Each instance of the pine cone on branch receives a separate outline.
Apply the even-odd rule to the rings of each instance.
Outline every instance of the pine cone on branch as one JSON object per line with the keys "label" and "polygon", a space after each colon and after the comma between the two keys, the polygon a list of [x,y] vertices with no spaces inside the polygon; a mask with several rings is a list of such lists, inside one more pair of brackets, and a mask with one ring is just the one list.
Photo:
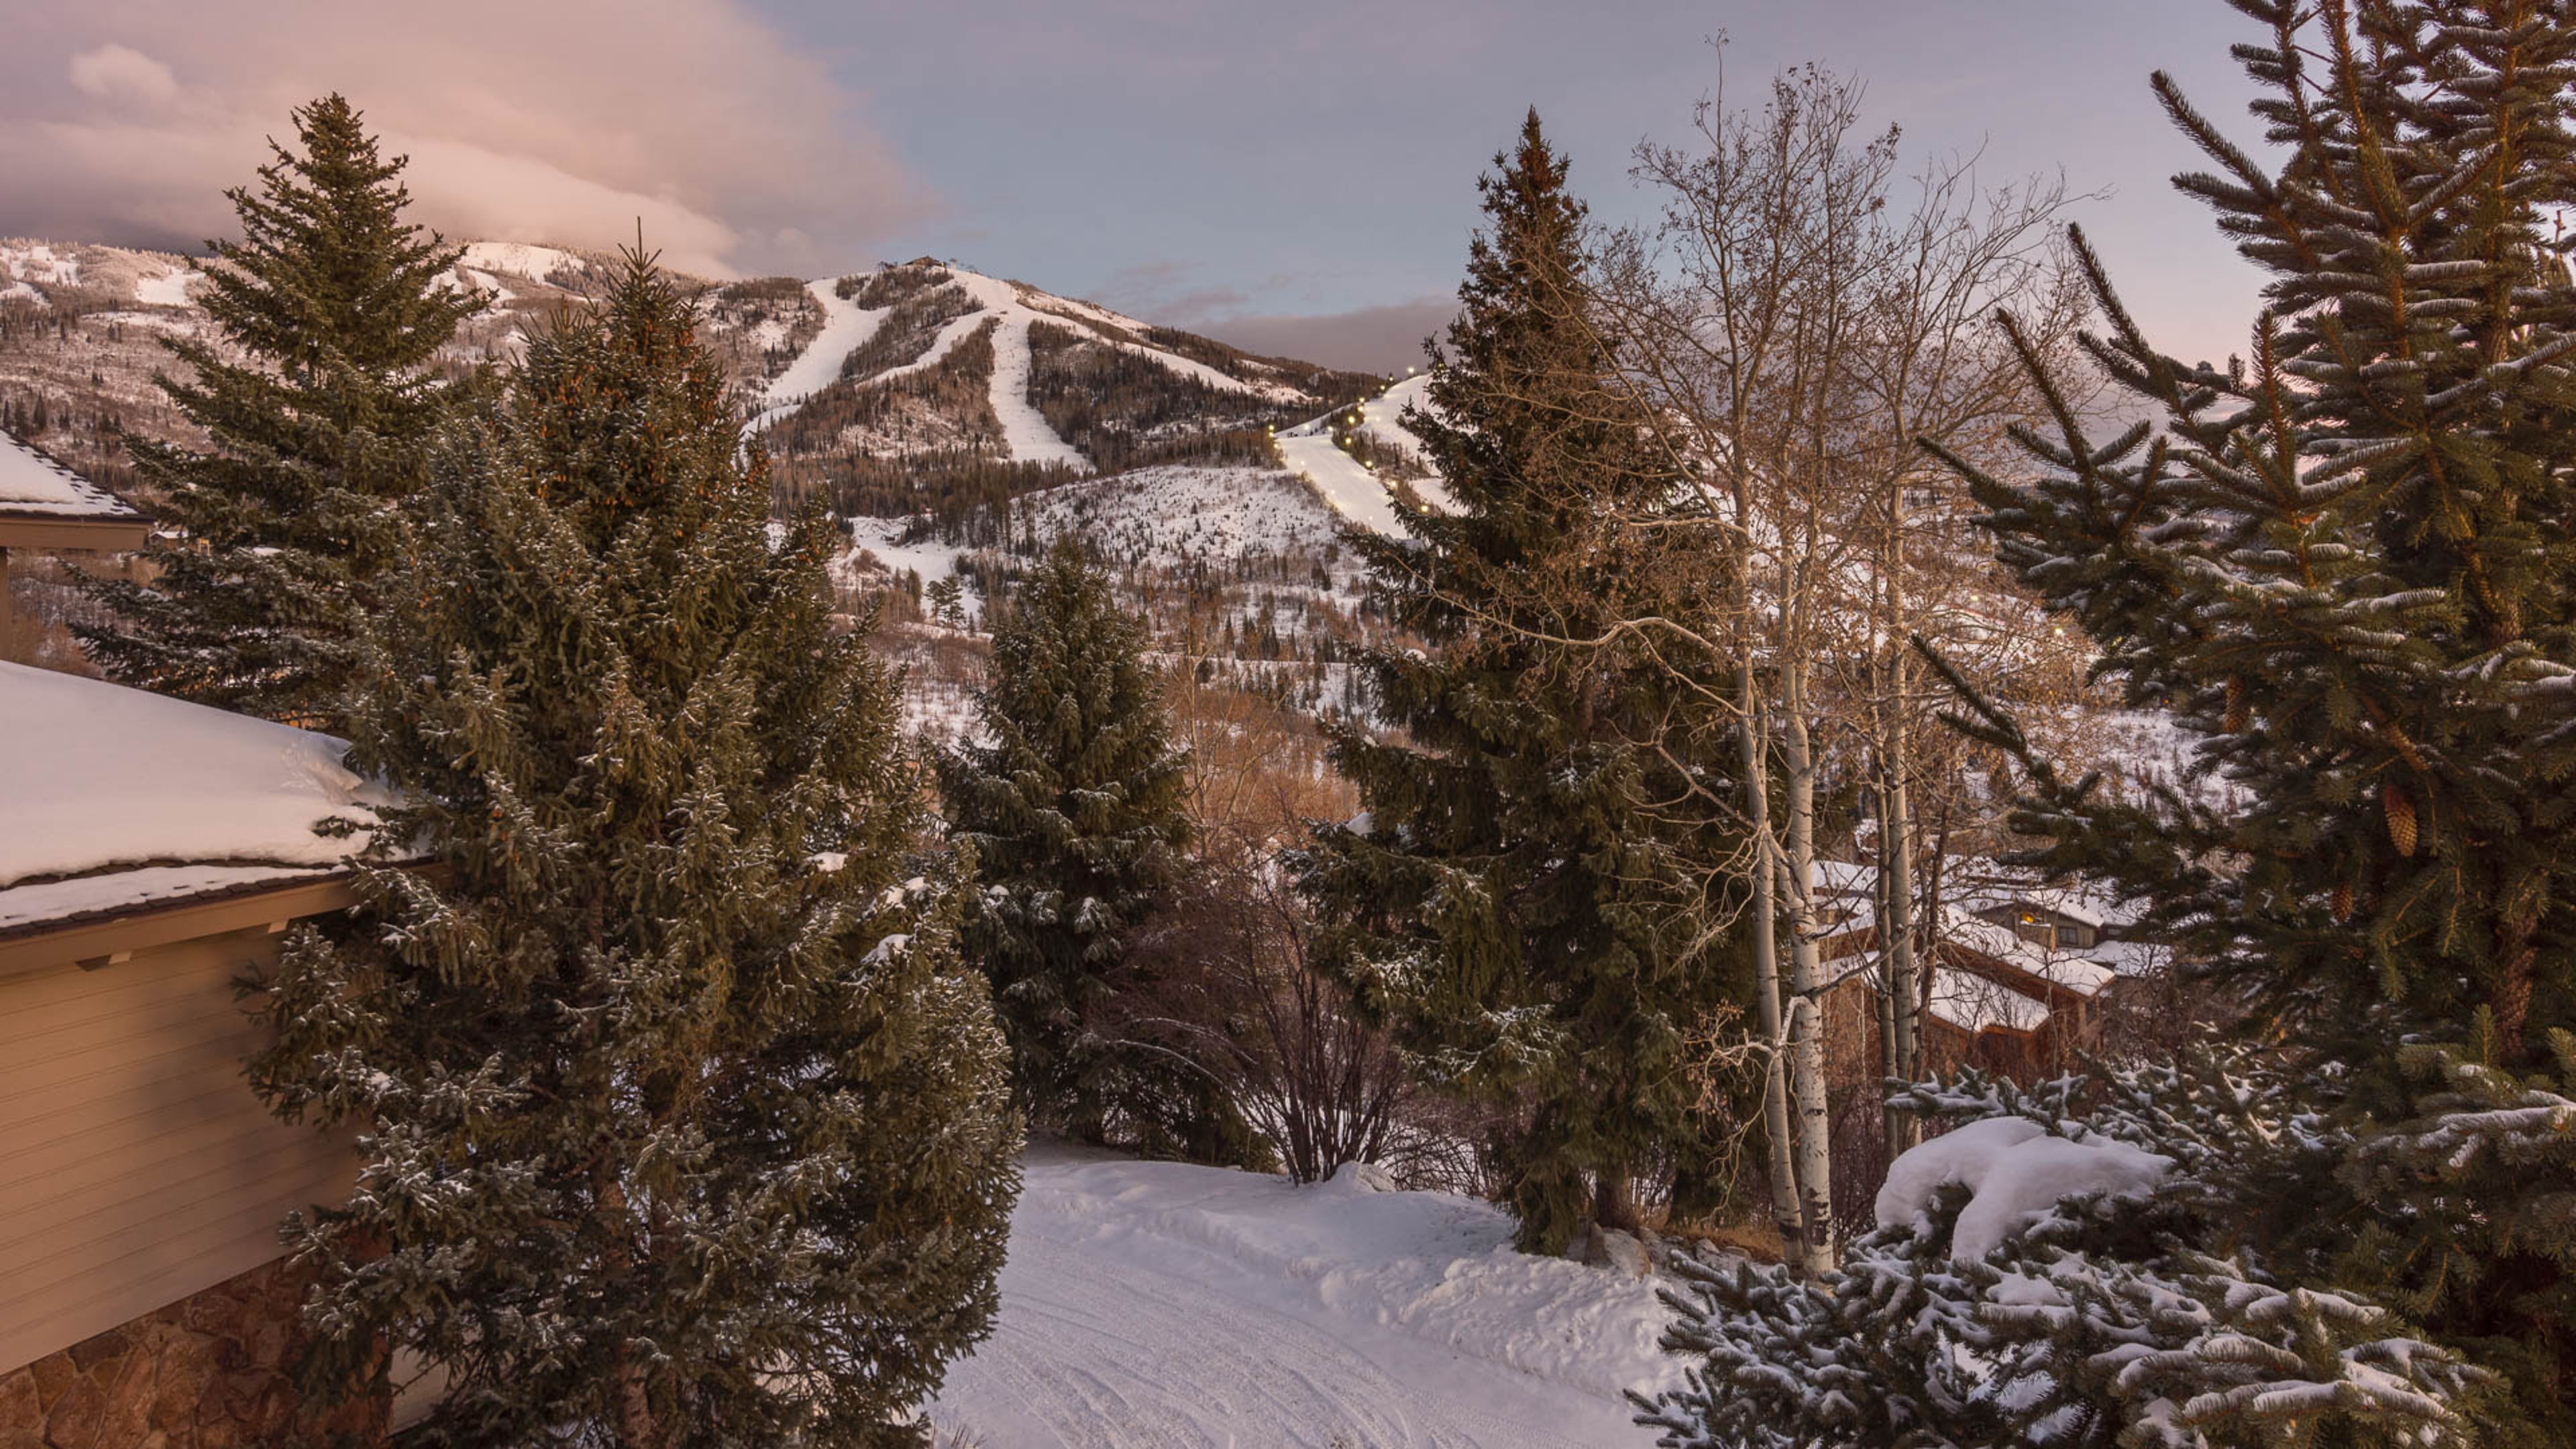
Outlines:
{"label": "pine cone on branch", "polygon": [[2410,858],[2415,852],[2418,836],[2418,823],[2415,807],[2403,787],[2393,782],[2384,782],[2379,792],[2388,831],[2392,844],[2400,856]]}

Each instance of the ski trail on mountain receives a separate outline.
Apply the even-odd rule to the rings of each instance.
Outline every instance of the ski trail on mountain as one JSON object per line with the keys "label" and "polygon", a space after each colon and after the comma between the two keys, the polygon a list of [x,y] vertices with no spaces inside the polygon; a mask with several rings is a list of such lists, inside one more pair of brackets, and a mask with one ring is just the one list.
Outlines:
{"label": "ski trail on mountain", "polygon": [[[1011,461],[1057,464],[1089,473],[1091,460],[1050,426],[1029,393],[1034,361],[1029,328],[1041,322],[1067,330],[1081,340],[1138,356],[1181,378],[1218,391],[1291,402],[1308,396],[1282,383],[1245,381],[1201,362],[1132,339],[1146,324],[1087,304],[1039,294],[1035,301],[1017,284],[952,267],[935,280],[963,291],[975,310],[947,321],[917,358],[855,381],[865,387],[894,381],[936,368],[970,338],[988,329],[994,356],[987,394]],[[892,308],[864,309],[837,294],[839,279],[809,282],[808,291],[825,310],[826,323],[790,366],[766,387],[746,430],[772,426],[839,379],[849,358],[873,337]]]}
{"label": "ski trail on mountain", "polygon": [[[1407,405],[1424,406],[1428,376],[1417,376],[1399,382],[1354,407],[1347,407],[1277,434],[1274,440],[1284,467],[1313,486],[1335,512],[1356,525],[1388,537],[1406,537],[1386,480],[1336,444],[1336,426],[1358,413],[1357,431],[1370,439],[1395,446],[1419,459],[1419,442],[1401,426],[1401,416]],[[1454,501],[1436,477],[1410,480],[1410,485],[1427,505],[1446,512]]]}
{"label": "ski trail on mountain", "polygon": [[865,309],[838,294],[838,278],[826,278],[807,283],[807,290],[825,310],[826,323],[793,362],[764,390],[760,410],[747,422],[746,431],[763,429],[799,408],[805,401],[837,380],[847,359],[873,336],[889,309]]}
{"label": "ski trail on mountain", "polygon": [[1339,447],[1332,435],[1332,420],[1328,417],[1275,435],[1283,466],[1315,488],[1338,515],[1358,526],[1391,538],[1404,535],[1387,488],[1369,469]]}
{"label": "ski trail on mountain", "polygon": [[1016,315],[1006,315],[997,325],[992,340],[993,358],[989,386],[990,403],[1003,431],[1005,444],[1012,461],[1059,464],[1089,473],[1092,465],[1086,456],[1056,433],[1029,396],[1033,360],[1029,338],[1030,321],[1024,308]]}

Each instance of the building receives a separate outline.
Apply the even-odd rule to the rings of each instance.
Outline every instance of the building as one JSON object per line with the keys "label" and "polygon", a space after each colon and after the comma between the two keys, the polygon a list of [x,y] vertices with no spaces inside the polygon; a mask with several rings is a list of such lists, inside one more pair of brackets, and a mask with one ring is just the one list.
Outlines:
{"label": "building", "polygon": [[[2095,890],[2044,886],[1979,862],[1953,862],[1937,927],[1925,951],[1921,1030],[1927,1069],[1940,1073],[1970,1065],[2027,1081],[2068,1071],[2098,1041],[2101,1003],[2124,981],[2155,964],[2158,952],[2121,934],[2135,915]],[[1872,1087],[1882,1074],[1879,1039],[1880,943],[1876,927],[1875,872],[1866,866],[1820,861],[1817,876],[1820,905],[1830,924],[1820,943],[1827,984],[1823,996],[1829,1053],[1839,1078]]]}
{"label": "building", "polygon": [[5,432],[0,432],[0,660],[13,659],[20,647],[10,588],[11,556],[31,553],[133,555],[143,549],[153,525],[148,517]]}
{"label": "building", "polygon": [[0,663],[0,1447],[204,1449],[269,1441],[295,1408],[289,1379],[302,1285],[280,1259],[279,1228],[289,1212],[341,1199],[356,1169],[348,1136],[278,1122],[245,1084],[241,1066],[264,1030],[249,1014],[235,983],[274,963],[289,924],[348,906],[348,839],[316,835],[317,819],[362,815],[378,795],[344,767],[338,740],[89,679]]}

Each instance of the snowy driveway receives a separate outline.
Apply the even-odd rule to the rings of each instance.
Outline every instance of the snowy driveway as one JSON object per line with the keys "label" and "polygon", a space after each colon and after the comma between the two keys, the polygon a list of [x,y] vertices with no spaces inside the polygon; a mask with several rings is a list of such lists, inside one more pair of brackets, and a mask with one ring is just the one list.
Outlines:
{"label": "snowy driveway", "polygon": [[1281,1180],[1177,1164],[1145,1163],[1033,1147],[1001,1286],[1003,1305],[994,1337],[954,1369],[930,1417],[987,1449],[1087,1446],[1144,1449],[1186,1446],[1525,1449],[1650,1443],[1617,1392],[1678,1377],[1653,1343],[1666,1318],[1649,1285],[1560,1261],[1512,1254],[1508,1220],[1485,1204],[1445,1194],[1381,1192],[1340,1184],[1297,1190]]}

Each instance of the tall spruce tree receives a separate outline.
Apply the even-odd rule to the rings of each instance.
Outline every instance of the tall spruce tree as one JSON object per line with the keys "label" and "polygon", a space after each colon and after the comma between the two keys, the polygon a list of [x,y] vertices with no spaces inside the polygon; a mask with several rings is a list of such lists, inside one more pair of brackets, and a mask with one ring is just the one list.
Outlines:
{"label": "tall spruce tree", "polygon": [[[2239,48],[2277,164],[2243,151],[2158,74],[2156,94],[2217,170],[2178,178],[2270,279],[2246,360],[2197,367],[2157,351],[2078,238],[2106,329],[2086,349],[2152,418],[2101,439],[2022,344],[2057,413],[2053,431],[2023,430],[2028,475],[2000,478],[1962,464],[2006,564],[2099,649],[2096,676],[2197,739],[2197,770],[2232,787],[2124,802],[2056,773],[2005,714],[1966,690],[1965,727],[2020,759],[2028,782],[2014,825],[2044,842],[2029,862],[2110,882],[2148,908],[2141,926],[2241,992],[2260,1053],[2206,1058],[2198,1087],[2140,1068],[2096,1073],[2092,1104],[1926,1099],[1963,1116],[2020,1115],[2055,1136],[2113,1135],[2169,1158],[2177,1172],[2142,1203],[2070,1199],[2016,1236],[1983,1275],[1905,1248],[1939,1245],[1958,1208],[1886,1234],[1831,1289],[1934,1330],[1912,1359],[2018,1357],[2033,1391],[1968,1424],[1921,1395],[1897,1408],[1960,1443],[2029,1443],[2071,1385],[2098,1391],[2086,1429],[2050,1442],[2540,1446],[2576,1442],[2576,679],[2576,305],[2559,218],[2576,202],[2576,6],[2539,0],[2231,0],[2270,34]],[[1814,1409],[1832,1409],[1828,1382],[1887,1345],[1894,1326],[1747,1280],[1707,1286],[1687,1338],[1711,1354],[1706,1394],[1663,1422],[1676,1443],[1772,1443],[1823,1421],[1748,1415],[1722,1388],[1767,1376]],[[2104,1232],[2162,1221],[2122,1247]]]}
{"label": "tall spruce tree", "polygon": [[460,254],[401,218],[409,196],[398,180],[405,158],[383,159],[358,110],[334,93],[293,112],[300,151],[275,144],[256,187],[230,190],[242,238],[216,242],[203,301],[223,343],[182,335],[166,342],[187,375],[158,380],[173,405],[212,440],[207,452],[135,436],[128,444],[141,481],[161,495],[154,509],[178,534],[151,547],[152,582],[99,581],[88,586],[116,618],[79,631],[94,660],[117,681],[285,721],[339,730],[354,675],[362,617],[377,606],[399,533],[394,514],[422,488],[425,446],[450,398],[426,369],[483,297],[439,285]]}
{"label": "tall spruce tree", "polygon": [[415,1353],[448,1374],[444,1400],[419,1432],[427,1444],[870,1445],[920,1442],[908,1418],[993,1316],[1020,1139],[986,987],[955,955],[955,900],[899,743],[894,680],[855,637],[834,634],[825,565],[833,532],[811,512],[770,543],[764,465],[744,456],[721,370],[693,339],[691,306],[636,256],[599,306],[534,339],[498,413],[442,444],[434,502],[369,643],[352,762],[400,794],[369,846],[352,930],[298,936],[269,986],[277,1042],[254,1062],[254,1081],[287,1116],[363,1126],[359,1180],[347,1205],[295,1228],[295,1252],[319,1272],[307,1309],[317,1390],[382,1375],[382,1347]]}
{"label": "tall spruce tree", "polygon": [[1171,738],[1157,679],[1142,657],[1139,626],[1120,609],[1106,579],[1069,538],[1058,541],[1021,584],[993,633],[990,685],[978,696],[978,717],[987,739],[941,757],[939,775],[953,837],[972,846],[982,887],[964,922],[967,954],[992,981],[1023,1099],[1040,1120],[1095,1142],[1116,1126],[1151,1139],[1185,1126],[1186,1112],[1158,1102],[1206,1105],[1190,1082],[1175,1082],[1161,1055],[1123,1051],[1101,1034],[1104,994],[1120,971],[1130,934],[1170,890],[1186,838],[1184,755]]}
{"label": "tall spruce tree", "polygon": [[1356,660],[1378,719],[1400,737],[1353,718],[1332,726],[1332,755],[1368,807],[1364,824],[1323,830],[1304,864],[1306,883],[1346,926],[1329,951],[1363,1008],[1384,1019],[1431,1083],[1458,1095],[1526,1108],[1493,1148],[1525,1248],[1554,1251],[1587,1221],[1637,1227],[1636,1178],[1700,1154],[1681,1040],[1705,1008],[1742,997],[1741,970],[1695,935],[1678,904],[1690,874],[1675,834],[1648,805],[1682,797],[1670,761],[1643,744],[1676,675],[1605,639],[1635,584],[1641,537],[1630,528],[1676,497],[1675,476],[1646,449],[1643,420],[1608,381],[1613,361],[1581,311],[1584,211],[1532,110],[1514,147],[1481,182],[1488,225],[1472,244],[1460,315],[1434,354],[1428,409],[1408,416],[1452,503],[1401,510],[1410,540],[1353,535],[1399,625],[1430,647],[1369,649]]}
{"label": "tall spruce tree", "polygon": [[[2562,219],[2576,196],[2576,5],[2515,0],[2329,4],[2236,0],[2272,33],[2238,52],[2263,97],[2252,109],[2286,159],[2270,165],[2233,144],[2160,74],[2157,95],[2218,170],[2177,179],[2270,278],[2245,362],[2193,367],[2155,350],[2088,249],[2084,255],[2109,331],[2088,348],[2112,379],[2165,420],[2098,442],[2062,406],[2059,436],[2024,436],[2037,477],[2015,483],[1969,473],[2008,565],[2102,650],[2096,673],[2199,738],[2202,768],[2229,778],[2243,804],[2115,806],[2042,770],[2021,823],[2054,841],[2041,863],[2114,881],[2152,904],[2149,922],[2352,1083],[2332,1104],[2349,1120],[2418,1118],[2421,1088],[2455,1099],[2464,1067],[2515,1076],[2547,1069],[2576,1018],[2576,425],[2576,301]],[[2470,1197],[2450,1172],[2412,1180],[2366,1144],[2341,1177],[2280,1194],[2267,1234],[2343,1282],[2391,1296],[2443,1338],[2502,1368],[2562,1443],[2576,1420],[2576,1137]],[[2448,1064],[2400,1048],[2446,1042],[2461,1050]]]}

